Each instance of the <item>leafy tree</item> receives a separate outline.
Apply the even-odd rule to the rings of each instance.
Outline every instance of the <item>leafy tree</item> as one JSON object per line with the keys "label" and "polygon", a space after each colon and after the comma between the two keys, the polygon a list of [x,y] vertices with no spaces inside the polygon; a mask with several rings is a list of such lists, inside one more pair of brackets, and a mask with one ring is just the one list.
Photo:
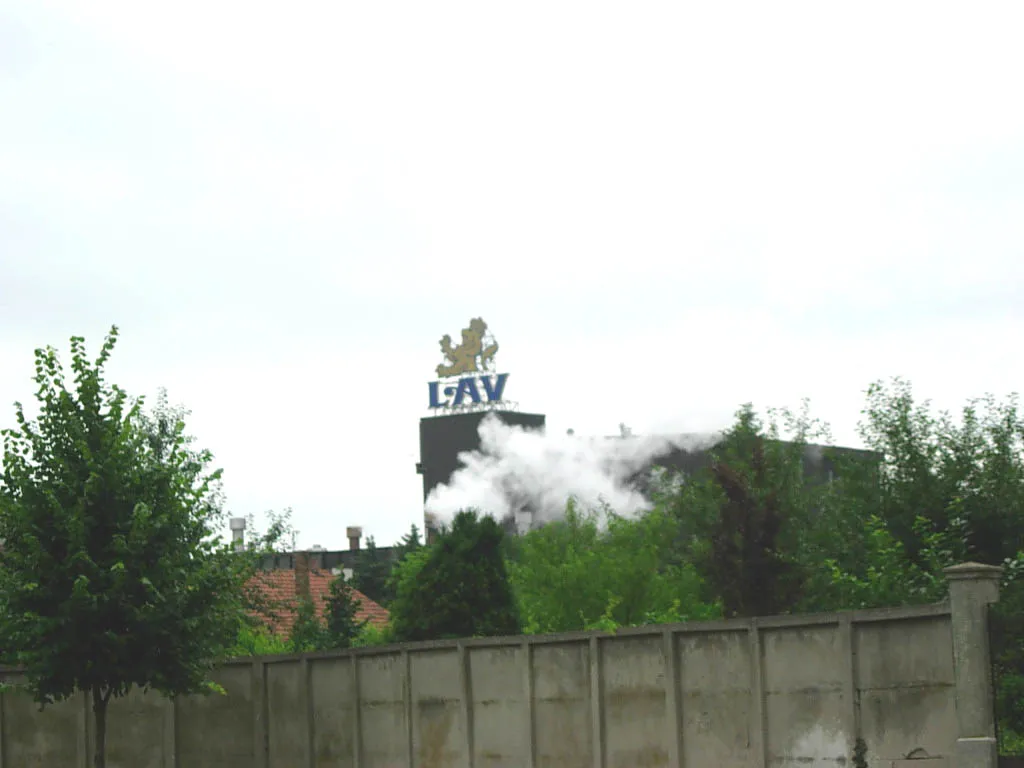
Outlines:
{"label": "leafy tree", "polygon": [[918,552],[921,565],[911,560],[904,546],[891,532],[880,518],[873,516],[865,523],[866,539],[863,571],[846,570],[835,557],[827,557],[807,583],[802,608],[824,610],[873,608],[936,602],[946,594],[947,582],[942,569],[951,563],[948,537],[930,531],[927,519],[919,516],[914,529],[921,533],[923,543]]}
{"label": "leafy tree", "polygon": [[396,555],[387,578],[385,591],[389,599],[388,604],[397,596],[401,570],[399,566],[409,556],[421,551],[425,546],[421,541],[418,527],[413,523],[409,533],[405,535],[395,547]]}
{"label": "leafy tree", "polygon": [[916,403],[908,382],[895,378],[889,385],[878,381],[869,387],[859,434],[879,459],[876,463],[858,458],[840,459],[840,476],[822,499],[820,519],[812,522],[818,531],[804,537],[805,563],[812,572],[805,607],[823,609],[846,607],[846,597],[832,588],[839,584],[879,582],[881,572],[890,575],[894,592],[877,591],[869,603],[879,600],[891,604],[928,600],[935,590],[919,588],[926,582],[944,583],[941,568],[968,559],[996,565],[1013,560],[1024,548],[1024,429],[1014,396],[1001,404],[990,397],[969,401],[958,421],[945,412],[933,416],[928,402]]}
{"label": "leafy tree", "polygon": [[721,599],[726,617],[774,614],[790,611],[799,598],[802,570],[797,554],[800,542],[799,532],[813,512],[817,492],[806,474],[805,456],[809,438],[825,433],[823,427],[803,414],[796,416],[787,411],[769,411],[769,421],[766,426],[748,403],[737,412],[735,422],[710,453],[710,464],[705,470],[677,485],[662,501],[678,522],[675,537],[678,561],[693,563],[708,589],[708,599]]}
{"label": "leafy tree", "polygon": [[327,600],[325,636],[323,645],[324,649],[349,648],[367,625],[367,620],[358,620],[357,615],[361,602],[356,597],[342,574],[331,581],[330,594]]}
{"label": "leafy tree", "polygon": [[412,523],[409,533],[404,535],[397,546],[398,554],[397,560],[401,560],[406,555],[417,550],[423,545],[418,527]]}
{"label": "leafy tree", "polygon": [[4,457],[0,499],[0,537],[4,542],[4,557],[0,567],[0,601],[5,611],[0,637],[12,660],[24,668],[27,689],[41,706],[66,699],[79,690],[90,694],[95,715],[94,765],[105,766],[106,713],[109,701],[138,686],[173,696],[215,690],[207,677],[213,662],[235,643],[244,607],[242,589],[254,561],[237,555],[214,535],[213,524],[221,515],[216,488],[221,472],[208,470],[211,454],[190,449],[182,420],[166,411],[143,418],[142,403],[104,380],[103,372],[118,339],[113,327],[94,362],[87,358],[83,338],[71,338],[73,387],[66,385],[64,370],[53,347],[35,351],[38,419],[27,418],[20,403],[15,405],[16,427],[4,431]]}
{"label": "leafy tree", "polygon": [[928,401],[916,406],[909,382],[895,378],[888,386],[878,381],[870,387],[860,435],[869,446],[884,456],[880,515],[906,545],[911,558],[916,558],[922,535],[913,528],[918,514],[929,520],[931,530],[955,532],[963,543],[962,557],[988,563],[1001,563],[1024,549],[1024,425],[1015,395],[1000,403],[991,396],[969,400],[957,421],[947,412],[932,416]]}
{"label": "leafy tree", "polygon": [[353,586],[369,598],[382,605],[387,605],[393,596],[389,588],[388,581],[392,566],[390,558],[376,546],[374,537],[370,536],[366,543],[366,547],[358,554],[353,571]]}
{"label": "leafy tree", "polygon": [[312,597],[304,596],[299,598],[296,608],[296,616],[288,642],[289,650],[294,653],[312,652],[323,649],[327,643],[326,628],[316,612]]}
{"label": "leafy tree", "polygon": [[390,576],[390,582],[391,588],[396,596],[390,607],[391,621],[391,628],[394,629],[394,618],[397,611],[401,613],[404,609],[404,605],[414,598],[418,588],[421,572],[437,546],[436,541],[431,547],[424,546],[410,553],[395,565]]}
{"label": "leafy tree", "polygon": [[255,516],[251,513],[246,516],[246,526],[248,545],[248,549],[265,548],[269,553],[294,552],[296,548],[296,540],[299,532],[292,522],[293,512],[292,507],[287,507],[281,513],[271,509],[265,512],[264,516],[267,520],[267,533],[261,533],[255,523]]}
{"label": "leafy tree", "polygon": [[247,623],[241,624],[235,644],[227,651],[226,656],[230,658],[239,658],[287,653],[289,649],[289,644],[287,640],[271,632],[264,625]]}
{"label": "leafy tree", "polygon": [[507,567],[527,632],[552,632],[615,627],[715,617],[719,608],[702,602],[700,580],[691,565],[670,563],[673,519],[657,508],[635,520],[621,517],[608,510],[582,510],[570,499],[564,520],[550,523],[519,537]]}
{"label": "leafy tree", "polygon": [[1024,549],[1024,428],[1015,395],[1000,402],[989,396],[969,401],[956,420],[949,412],[933,413],[928,401],[916,402],[910,384],[899,378],[870,385],[860,428],[861,440],[881,458],[876,464],[859,458],[840,460],[840,475],[822,499],[820,519],[812,520],[800,551],[808,574],[802,608],[822,610],[929,602],[941,598],[946,589],[942,568],[966,560],[1005,565],[1007,576],[1000,601],[995,607],[994,663],[998,674],[997,701],[1003,743],[1024,733],[1024,709],[1019,704],[1024,686],[1024,578],[1019,577]]}
{"label": "leafy tree", "polygon": [[353,640],[352,647],[367,647],[385,645],[393,641],[393,636],[390,627],[378,627],[372,624],[367,624]]}
{"label": "leafy tree", "polygon": [[492,518],[478,515],[475,511],[463,511],[456,516],[450,529],[431,547],[412,553],[401,564],[397,595],[391,608],[393,632],[398,640],[418,640],[514,634],[520,630],[519,616],[502,555],[503,532]]}

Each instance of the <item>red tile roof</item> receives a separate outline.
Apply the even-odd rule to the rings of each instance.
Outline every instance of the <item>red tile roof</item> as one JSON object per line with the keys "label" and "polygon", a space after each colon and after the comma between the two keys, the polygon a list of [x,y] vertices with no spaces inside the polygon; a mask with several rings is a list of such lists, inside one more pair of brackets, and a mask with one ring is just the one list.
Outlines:
{"label": "red tile roof", "polygon": [[[273,633],[287,637],[290,633],[295,621],[298,602],[297,574],[295,570],[279,569],[259,572],[250,582],[250,587],[257,591],[268,604],[270,615],[262,616]],[[310,592],[318,618],[326,619],[326,601],[330,595],[330,583],[337,577],[322,571],[310,569],[309,574]],[[366,620],[371,625],[383,629],[389,621],[389,612],[377,603],[353,588],[353,597],[359,603],[356,613],[357,620]]]}

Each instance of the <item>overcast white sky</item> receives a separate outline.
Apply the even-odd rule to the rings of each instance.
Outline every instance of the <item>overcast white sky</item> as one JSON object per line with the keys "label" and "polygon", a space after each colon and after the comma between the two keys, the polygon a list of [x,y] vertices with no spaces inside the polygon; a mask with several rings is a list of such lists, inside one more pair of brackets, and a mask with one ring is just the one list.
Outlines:
{"label": "overcast white sky", "polygon": [[440,337],[483,315],[501,345],[498,367],[511,373],[505,396],[547,416],[552,429],[611,435],[621,420],[640,433],[722,428],[739,404],[796,405],[805,395],[842,443],[852,444],[864,388],[875,378],[902,375],[939,404],[957,407],[971,396],[1021,387],[1024,252],[1024,7],[1017,3],[496,3],[180,2],[0,0],[0,425],[13,422],[13,400],[31,401],[32,349],[83,333],[95,350],[112,322],[123,329],[110,377],[137,395],[162,387],[194,411],[190,428],[224,468],[229,505],[236,515],[293,506],[301,545],[346,546],[344,527],[355,524],[388,544],[422,518],[417,419],[424,415]]}

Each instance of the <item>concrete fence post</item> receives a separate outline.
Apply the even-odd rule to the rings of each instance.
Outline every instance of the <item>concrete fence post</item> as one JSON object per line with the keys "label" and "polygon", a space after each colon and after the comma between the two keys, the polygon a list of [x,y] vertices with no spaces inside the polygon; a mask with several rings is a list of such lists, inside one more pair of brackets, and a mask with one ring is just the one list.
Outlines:
{"label": "concrete fence post", "polygon": [[974,563],[965,563],[944,569],[948,579],[954,659],[956,709],[958,729],[954,765],[958,768],[997,768],[998,756],[996,738],[988,626],[988,605],[998,601],[1002,568]]}
{"label": "concrete fence post", "polygon": [[[0,691],[0,768],[8,768],[8,764],[6,760],[6,706],[8,693],[4,691]],[[0,682],[6,683],[6,676],[0,678]]]}
{"label": "concrete fence post", "polygon": [[177,733],[176,712],[177,706],[175,697],[164,697],[163,768],[178,768],[177,751]]}
{"label": "concrete fence post", "polygon": [[262,659],[256,657],[251,663],[251,683],[254,727],[253,732],[253,768],[267,768],[269,760],[269,736],[266,662]]}

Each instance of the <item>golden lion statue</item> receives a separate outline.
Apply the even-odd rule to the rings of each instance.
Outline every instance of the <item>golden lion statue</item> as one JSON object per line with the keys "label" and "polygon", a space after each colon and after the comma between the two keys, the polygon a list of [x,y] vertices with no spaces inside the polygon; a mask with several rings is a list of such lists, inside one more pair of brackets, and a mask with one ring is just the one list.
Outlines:
{"label": "golden lion statue", "polygon": [[[498,349],[498,344],[494,343],[483,349],[483,337],[488,327],[482,318],[474,318],[469,322],[469,327],[462,330],[462,344],[453,348],[450,335],[445,335],[440,342],[442,352],[450,364],[439,364],[436,369],[438,377],[456,376],[466,373],[474,373],[487,369]],[[482,366],[478,368],[477,358]]]}

